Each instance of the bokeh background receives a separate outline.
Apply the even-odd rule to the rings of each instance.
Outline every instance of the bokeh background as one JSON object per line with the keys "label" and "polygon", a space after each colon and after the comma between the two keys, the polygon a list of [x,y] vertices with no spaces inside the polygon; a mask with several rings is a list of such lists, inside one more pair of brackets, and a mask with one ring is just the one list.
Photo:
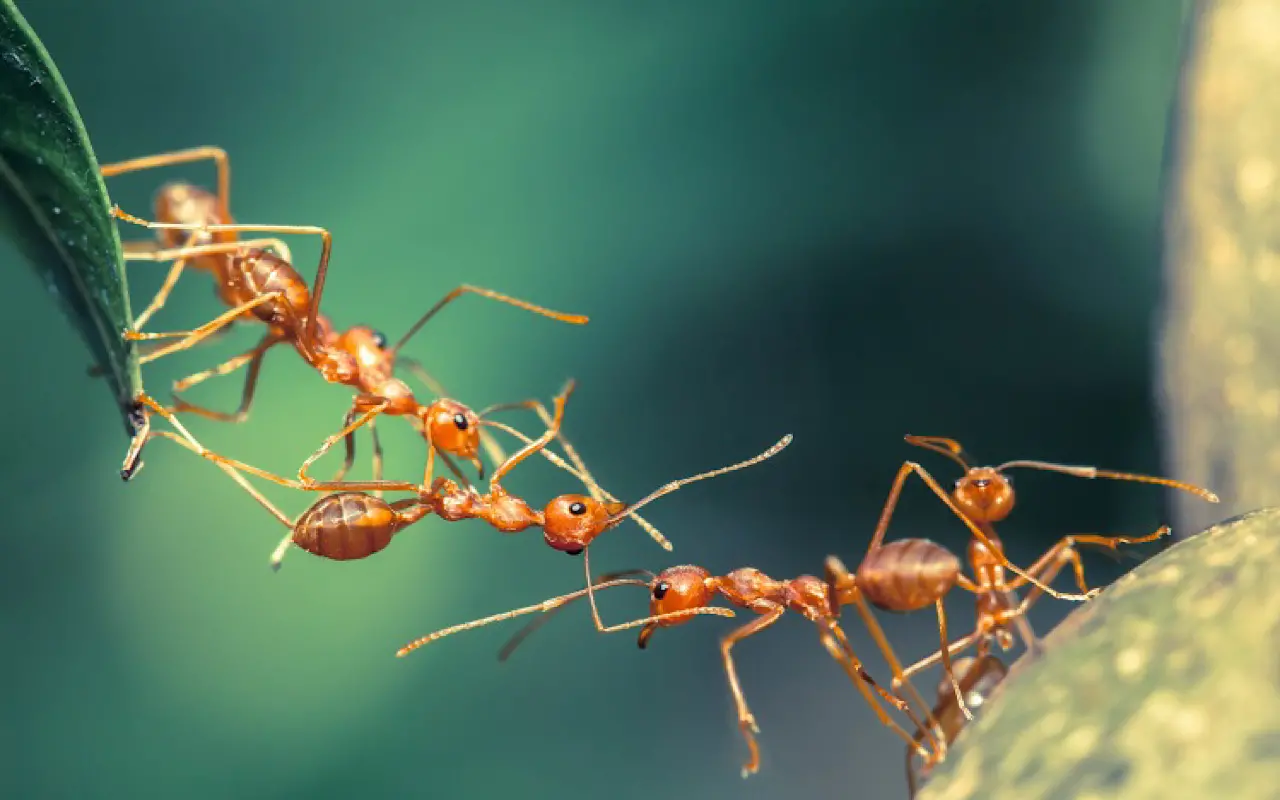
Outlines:
{"label": "bokeh background", "polygon": [[[677,544],[668,555],[627,525],[592,550],[598,570],[695,562],[720,573],[748,564],[781,578],[818,570],[828,552],[859,560],[899,463],[918,456],[947,484],[955,465],[904,445],[904,432],[956,436],[982,461],[1028,457],[1159,472],[1152,395],[1152,314],[1157,301],[1161,158],[1182,14],[1178,2],[658,2],[226,2],[93,4],[32,0],[21,6],[63,70],[103,163],[203,143],[232,153],[234,210],[241,221],[322,224],[335,231],[334,261],[323,305],[339,324],[373,323],[395,337],[443,293],[465,280],[593,318],[586,328],[564,326],[474,298],[456,303],[410,346],[461,400],[475,405],[552,394],[568,376],[580,380],[564,429],[613,493],[633,499],[671,478],[742,459],[792,431],[796,442],[772,463],[672,495],[648,514]],[[115,473],[125,445],[109,395],[84,374],[87,353],[28,271],[15,268],[0,331],[14,368],[3,371],[6,526],[0,571],[1,795],[16,797],[693,797],[904,796],[902,744],[878,724],[803,621],[791,617],[737,649],[741,677],[762,729],[763,771],[748,781],[716,642],[735,623],[708,617],[663,633],[641,654],[631,634],[597,636],[584,607],[565,613],[504,665],[494,655],[516,624],[475,631],[396,660],[395,648],[425,632],[580,587],[581,562],[547,550],[535,532],[504,538],[478,524],[422,523],[367,562],[331,563],[294,551],[278,575],[266,563],[282,528],[212,466],[160,441],[149,448],[146,469],[128,486]],[[337,425],[348,400],[282,349],[269,356],[251,421],[239,427],[193,420],[192,430],[214,450],[288,473]],[[1011,557],[1026,564],[1065,532],[1148,532],[1165,520],[1167,497],[1157,488],[1019,474],[1020,506],[1003,530]],[[892,530],[964,547],[963,528],[918,484],[909,487]],[[189,328],[219,311],[205,275],[186,277],[151,329]],[[257,332],[244,330],[144,371],[152,390],[249,346]],[[112,179],[108,189],[123,208],[145,214],[160,180],[212,181],[212,169],[196,167]],[[394,419],[381,426],[392,476],[419,475],[423,444]],[[884,618],[904,659],[930,653],[937,628],[926,614]],[[537,502],[576,487],[540,462],[518,472],[508,485]],[[193,390],[190,399],[233,408],[241,380],[228,377]],[[141,263],[128,270],[136,309],[149,299],[164,269]],[[619,590],[605,608],[615,621],[644,613],[644,593]],[[1132,564],[1090,555],[1090,575],[1105,582]],[[972,623],[972,603],[958,595],[951,606],[954,632]],[[1047,601],[1032,618],[1044,630],[1070,609]],[[293,514],[315,499],[282,491],[268,493]],[[868,637],[851,622],[853,641],[882,676]],[[305,273],[318,248],[303,239],[294,248]]]}

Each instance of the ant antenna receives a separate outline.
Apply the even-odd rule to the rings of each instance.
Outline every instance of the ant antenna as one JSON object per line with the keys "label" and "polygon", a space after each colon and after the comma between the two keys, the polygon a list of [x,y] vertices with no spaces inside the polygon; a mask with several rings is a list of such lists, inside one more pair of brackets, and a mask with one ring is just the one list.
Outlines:
{"label": "ant antenna", "polygon": [[425,313],[401,338],[397,343],[385,352],[392,360],[400,348],[410,340],[430,319],[446,305],[466,293],[472,293],[501,302],[562,322],[579,325],[588,323],[589,319],[586,315],[568,314],[552,310],[487,289],[468,285],[462,285],[450,292]]}
{"label": "ant antenna", "polygon": [[[397,657],[402,657],[419,648],[446,636],[523,615],[553,610],[568,602],[588,594],[594,590],[626,585],[638,585],[648,588],[648,582],[636,579],[621,579],[596,585],[550,599],[538,604],[506,612],[441,630],[407,644],[396,653]],[[600,632],[614,632],[644,626],[654,621],[705,614],[732,617],[735,613],[729,609],[718,607],[703,607],[650,616],[606,628],[598,625]]]}
{"label": "ant antenna", "polygon": [[967,472],[971,469],[962,446],[955,440],[943,437],[937,437],[906,435],[904,438],[907,443],[916,446],[935,452],[950,458],[957,463]]}
{"label": "ant antenna", "polygon": [[661,487],[639,501],[628,506],[618,513],[608,518],[604,530],[616,526],[632,512],[661,497],[671,493],[691,483],[719,476],[755,465],[772,457],[787,447],[793,440],[793,434],[787,434],[763,453],[738,463],[689,477],[673,481]]}
{"label": "ant antenna", "polygon": [[1049,462],[1030,460],[1016,460],[1003,463],[994,469],[998,472],[1013,468],[1027,468],[1060,473],[1087,479],[1104,478],[1164,486],[1188,492],[1212,503],[1220,502],[1218,495],[1212,491],[1184,482],[1168,478],[1099,469],[1091,466],[1066,465]]}
{"label": "ant antenna", "polygon": [[[573,600],[586,595],[590,589],[583,589],[549,599],[537,604],[521,608],[446,628],[413,641],[398,650],[395,656],[402,657],[419,648],[447,636],[524,615],[551,611]],[[605,582],[591,588],[602,589],[628,585],[649,586],[646,581],[628,578]]]}
{"label": "ant antenna", "polygon": [[[551,620],[555,614],[567,607],[572,601],[567,601],[549,610],[542,615],[534,618],[509,639],[499,652],[497,657],[499,662],[505,662],[523,642],[527,638]],[[633,576],[646,576],[650,582],[656,577],[651,571],[643,569],[628,569],[599,575],[594,583],[594,587],[598,588],[612,581]]]}

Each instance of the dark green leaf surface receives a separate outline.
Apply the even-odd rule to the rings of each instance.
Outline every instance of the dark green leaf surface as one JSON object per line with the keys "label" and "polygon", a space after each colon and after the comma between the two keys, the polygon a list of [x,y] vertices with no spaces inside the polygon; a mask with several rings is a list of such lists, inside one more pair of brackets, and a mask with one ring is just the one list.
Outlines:
{"label": "dark green leaf surface", "polygon": [[0,0],[0,165],[0,231],[17,245],[81,336],[105,374],[131,435],[134,430],[132,400],[141,389],[136,348],[120,336],[132,320],[122,262],[121,247],[98,165],[75,105],[50,57],[11,0]]}

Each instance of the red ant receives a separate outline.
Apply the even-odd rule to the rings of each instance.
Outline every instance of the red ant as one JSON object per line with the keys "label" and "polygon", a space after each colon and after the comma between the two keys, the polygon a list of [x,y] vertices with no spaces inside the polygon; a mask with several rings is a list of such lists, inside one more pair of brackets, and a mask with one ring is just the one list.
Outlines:
{"label": "red ant", "polygon": [[[1008,674],[1008,668],[1000,659],[989,653],[976,658],[968,657],[957,659],[954,663],[957,679],[964,701],[963,706],[959,701],[949,680],[944,678],[938,688],[936,705],[932,709],[930,718],[937,723],[932,734],[950,746],[970,721],[966,708],[977,709],[986,703]],[[915,797],[920,781],[924,780],[941,759],[937,754],[916,764],[919,748],[926,736],[924,729],[918,729],[915,739],[917,747],[908,747],[906,753],[906,774],[910,799]]]}
{"label": "red ant", "polygon": [[[334,482],[306,485],[284,479],[252,466],[208,451],[166,410],[156,407],[182,435],[156,430],[154,435],[169,439],[218,464],[271,513],[291,530],[272,555],[272,565],[277,570],[291,542],[316,555],[341,560],[366,557],[386,547],[394,533],[432,513],[445,521],[480,519],[502,533],[517,533],[532,527],[542,528],[548,546],[572,555],[583,553],[594,539],[631,516],[664,544],[659,533],[635,514],[641,507],[685,485],[760,462],[785,447],[791,439],[789,435],[764,454],[735,465],[668,483],[636,503],[602,502],[594,497],[575,494],[560,495],[538,511],[500,486],[500,481],[521,461],[542,450],[558,435],[567,399],[575,386],[571,380],[554,400],[555,414],[546,432],[535,441],[506,426],[492,423],[526,441],[526,446],[501,464],[490,479],[488,492],[481,494],[471,486],[461,487],[450,479],[431,477],[433,463],[430,451],[423,485],[391,482]],[[296,520],[292,521],[246,482],[240,470],[293,488],[334,490],[415,491],[417,497],[390,503],[358,491],[344,491],[322,498]],[[580,474],[555,456],[551,461],[574,474]]]}
{"label": "red ant", "polygon": [[[408,644],[396,654],[402,656],[426,644],[450,634],[531,613],[556,611],[571,601],[586,595],[591,605],[593,620],[598,631],[609,632],[642,626],[637,643],[643,650],[657,629],[682,624],[698,613],[716,613],[719,609],[709,604],[720,594],[729,604],[761,615],[721,639],[721,655],[729,686],[736,705],[739,727],[748,747],[748,758],[741,772],[744,778],[759,770],[759,749],[755,736],[760,732],[742,691],[731,652],[735,644],[772,626],[789,610],[816,624],[822,644],[845,671],[881,721],[925,757],[929,752],[882,708],[870,690],[897,709],[906,713],[918,729],[925,729],[906,702],[883,689],[864,669],[830,607],[834,599],[826,582],[808,574],[786,581],[775,580],[754,568],[742,568],[718,577],[702,567],[690,565],[674,566],[656,574],[641,570],[627,570],[590,579],[589,556],[584,557],[588,588],[535,605],[445,629]],[[650,615],[644,619],[618,626],[604,626],[594,601],[594,588],[625,584],[645,585],[650,591]],[[531,621],[500,650],[499,659],[504,661],[527,636],[548,620],[545,616]],[[893,665],[899,663],[874,617],[867,620],[877,645]],[[648,582],[621,579],[633,575],[647,575]]]}
{"label": "red ant", "polygon": [[[174,384],[176,408],[221,421],[241,422],[247,418],[263,356],[273,345],[288,341],[328,380],[353,386],[368,396],[362,406],[351,411],[344,425],[363,409],[375,407],[370,398],[388,399],[388,413],[435,419],[451,412],[454,421],[467,419],[467,410],[452,402],[430,414],[413,402],[410,388],[391,376],[397,350],[445,305],[465,293],[474,293],[572,324],[586,324],[586,316],[563,314],[488,290],[464,285],[453,290],[424,315],[394,347],[387,349],[385,335],[361,325],[339,335],[318,309],[327,269],[330,237],[326,230],[309,226],[267,226],[235,225],[230,214],[230,166],[226,151],[216,147],[200,147],[135,159],[101,167],[104,177],[211,159],[217,170],[217,194],[187,183],[168,183],[157,192],[154,209],[160,222],[151,224],[115,209],[116,217],[156,229],[162,251],[145,251],[135,242],[126,247],[126,260],[175,261],[160,290],[124,336],[133,340],[184,337],[180,342],[155,349],[140,358],[144,364],[216,334],[237,319],[266,321],[271,330],[257,346],[211,369],[194,374]],[[219,297],[234,310],[195,331],[154,334],[139,334],[142,325],[164,304],[188,262],[214,276]],[[231,414],[205,409],[182,400],[178,394],[214,375],[227,374],[248,364],[249,368],[239,410]],[[237,231],[321,234],[322,254],[313,294],[292,266],[288,247],[278,239],[238,241]],[[127,481],[141,468],[140,452],[149,422],[148,404],[138,402],[138,432],[121,471]],[[442,398],[448,395],[416,362],[402,357],[401,362],[414,371]],[[482,435],[480,441],[496,464],[505,458],[490,436]],[[347,438],[347,461],[335,481],[344,477],[354,459],[353,439]],[[380,468],[381,453],[373,430],[375,475]],[[467,445],[473,453],[455,452],[459,457],[474,459],[474,446]],[[278,256],[259,249],[270,245]],[[475,461],[482,476],[484,467]]]}
{"label": "red ant", "polygon": [[[1013,646],[1010,624],[1016,624],[1027,648],[1035,648],[1035,638],[1024,615],[1041,593],[1069,599],[1087,599],[1100,590],[1088,588],[1077,546],[1085,543],[1115,550],[1120,544],[1139,544],[1156,540],[1169,532],[1168,526],[1142,537],[1104,536],[1084,534],[1066,535],[1025,571],[1008,562],[993,523],[1004,520],[1014,508],[1015,496],[1011,481],[1003,470],[1018,467],[1042,469],[1087,478],[1108,478],[1163,485],[1190,492],[1213,503],[1219,500],[1212,492],[1171,479],[1028,460],[1011,461],[996,467],[969,467],[957,442],[943,438],[907,436],[907,442],[950,456],[965,468],[965,475],[956,481],[954,494],[949,496],[923,468],[913,462],[904,463],[893,484],[867,552],[854,574],[834,555],[827,559],[827,580],[833,588],[831,613],[838,613],[838,606],[854,602],[865,620],[871,615],[861,598],[881,609],[903,613],[935,606],[942,646],[936,653],[902,670],[895,667],[894,688],[909,686],[909,676],[939,661],[950,677],[963,710],[964,706],[949,658],[976,643],[982,656],[986,654],[993,639],[1005,651]],[[959,558],[942,546],[927,539],[910,538],[884,543],[885,534],[906,478],[915,471],[966,525],[972,534],[967,553],[974,578],[963,576]],[[975,595],[978,619],[973,632],[949,643],[943,598],[956,586]],[[1047,586],[1065,565],[1071,564],[1081,595],[1065,595]],[[1019,604],[1014,593],[1028,583],[1034,587]],[[1005,578],[1005,567],[1018,575],[1012,579]]]}
{"label": "red ant", "polygon": [[[479,440],[474,413],[462,404],[444,397],[426,406],[419,403],[407,385],[390,374],[397,351],[442,307],[466,293],[476,294],[572,324],[586,324],[585,316],[563,314],[488,290],[466,285],[456,288],[423,315],[393,347],[385,349],[385,337],[364,326],[336,335],[329,320],[318,313],[331,249],[331,235],[324,227],[298,226],[147,222],[114,208],[115,217],[163,232],[180,230],[209,234],[255,231],[320,235],[323,245],[313,293],[287,260],[240,242],[214,242],[126,256],[139,259],[160,260],[206,257],[217,278],[221,297],[231,310],[192,331],[157,333],[125,332],[125,338],[136,340],[181,337],[179,341],[146,354],[144,363],[192,346],[237,319],[250,315],[267,324],[269,332],[255,348],[217,367],[189,377],[174,387],[180,391],[208,377],[250,364],[240,410],[231,416],[182,402],[179,409],[226,421],[242,421],[247,415],[263,355],[274,345],[290,341],[302,357],[328,381],[352,386],[359,391],[346,418],[347,423],[364,412],[361,424],[347,426],[347,435],[382,413],[407,417],[437,448],[473,462],[483,475],[483,466],[478,457]],[[122,477],[129,480],[140,466],[141,449],[150,425],[146,412],[122,468]],[[355,454],[348,440],[348,460],[338,478],[344,476]],[[313,483],[306,471],[309,460],[297,475],[304,484]],[[380,470],[380,448],[375,444],[375,470]],[[327,443],[315,458],[333,446]],[[139,407],[151,407],[139,399]]]}

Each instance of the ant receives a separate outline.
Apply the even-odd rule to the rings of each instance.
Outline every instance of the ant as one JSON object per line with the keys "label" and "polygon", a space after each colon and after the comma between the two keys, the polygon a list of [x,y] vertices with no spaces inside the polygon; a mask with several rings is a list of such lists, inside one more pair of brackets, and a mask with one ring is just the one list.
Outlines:
{"label": "ant", "polygon": [[[1008,674],[1008,668],[1000,659],[989,653],[976,658],[967,657],[954,661],[958,684],[963,694],[964,704],[960,705],[949,681],[945,679],[939,684],[936,705],[932,708],[931,717],[937,722],[933,737],[940,737],[949,747],[971,720],[964,707],[976,709],[985,704]],[[906,753],[906,775],[910,798],[914,798],[921,782],[941,760],[940,753],[917,764],[915,760],[919,753],[919,747],[908,747]],[[917,746],[927,737],[923,729],[918,729],[915,739]]]}
{"label": "ant", "polygon": [[[567,399],[575,387],[571,380],[554,399],[554,417],[544,434],[533,441],[508,426],[490,422],[526,441],[526,446],[503,462],[490,478],[488,491],[482,494],[470,485],[464,487],[446,478],[432,480],[433,454],[430,450],[423,485],[391,482],[333,482],[309,485],[291,481],[207,450],[166,410],[157,408],[183,435],[157,430],[153,434],[173,441],[222,466],[258,502],[291,530],[272,554],[271,567],[278,569],[291,542],[316,555],[341,560],[366,557],[386,547],[395,533],[432,513],[445,521],[480,519],[502,533],[517,533],[532,527],[542,528],[547,545],[571,555],[582,554],[596,537],[632,516],[657,538],[662,535],[635,514],[641,507],[688,484],[758,463],[779,451],[791,441],[789,435],[765,453],[741,463],[666,484],[636,503],[602,502],[593,497],[570,493],[555,498],[539,511],[501,487],[501,480],[520,462],[541,451],[558,435]],[[320,499],[296,520],[292,521],[246,482],[239,471],[247,472],[296,489],[340,491]],[[416,492],[416,497],[389,503],[355,489]],[[580,474],[557,457],[549,459],[575,475]]]}
{"label": "ant", "polygon": [[[1213,503],[1219,500],[1212,492],[1171,479],[1028,460],[1011,461],[996,467],[969,467],[959,444],[948,438],[907,436],[907,442],[947,455],[962,465],[966,474],[956,482],[954,493],[949,496],[923,468],[913,462],[904,463],[893,484],[864,560],[852,574],[836,556],[827,558],[826,578],[833,589],[831,612],[838,613],[838,606],[853,602],[865,620],[872,615],[862,599],[883,610],[906,613],[934,605],[942,643],[938,652],[902,670],[895,669],[894,688],[908,683],[911,675],[939,661],[950,677],[962,710],[964,706],[950,656],[978,643],[980,655],[985,655],[993,639],[1004,651],[1013,647],[1012,623],[1030,651],[1037,644],[1025,614],[1042,593],[1069,599],[1088,599],[1100,590],[1088,588],[1077,545],[1086,544],[1115,549],[1122,544],[1139,544],[1157,540],[1170,532],[1167,526],[1141,537],[1076,534],[1065,536],[1025,571],[1009,563],[993,524],[1005,519],[1014,507],[1015,496],[1010,477],[1003,474],[1006,469],[1021,467],[1060,472],[1078,477],[1119,479],[1163,485],[1188,491]],[[960,558],[944,547],[927,539],[911,538],[884,543],[885,534],[906,478],[915,471],[966,525],[972,534],[967,554],[974,578],[962,575]],[[949,643],[943,598],[956,586],[975,595],[978,619],[973,632]],[[1065,595],[1047,586],[1065,565],[1071,564],[1080,595]],[[1033,587],[1019,605],[1014,593],[1028,583]],[[1018,576],[1007,580],[1004,568]]]}
{"label": "ant", "polygon": [[[830,607],[834,599],[826,581],[807,574],[785,581],[776,580],[749,566],[718,577],[699,565],[676,565],[656,574],[643,570],[628,570],[602,575],[593,581],[590,576],[588,554],[584,559],[588,588],[535,605],[449,628],[410,643],[396,654],[402,656],[443,636],[529,613],[557,611],[570,601],[587,596],[597,630],[607,632],[641,626],[637,644],[644,650],[657,629],[685,623],[696,613],[715,613],[720,608],[710,605],[718,594],[731,605],[761,615],[723,637],[720,646],[723,665],[736,708],[739,728],[747,744],[748,758],[741,771],[744,778],[758,771],[760,756],[756,735],[760,732],[740,684],[732,653],[733,646],[773,625],[789,610],[816,624],[821,642],[831,656],[841,665],[880,721],[926,758],[929,754],[922,744],[889,716],[870,691],[874,689],[881,699],[907,715],[919,730],[933,731],[934,726],[925,727],[904,700],[882,688],[865,670]],[[650,593],[650,617],[622,626],[604,626],[594,599],[594,589],[608,585],[622,585],[624,577],[648,575],[649,581],[627,580],[647,587]],[[548,620],[546,616],[534,619],[514,635],[499,653],[499,661],[505,661],[523,640]],[[875,618],[867,620],[878,646],[892,665],[899,664]]]}
{"label": "ant", "polygon": [[[231,415],[215,412],[181,401],[178,409],[225,421],[244,421],[251,403],[262,359],[271,347],[287,341],[326,381],[352,386],[359,391],[346,417],[344,436],[383,413],[405,417],[440,449],[471,461],[483,476],[483,465],[478,458],[479,437],[474,413],[460,403],[443,397],[426,406],[418,402],[408,385],[391,375],[397,351],[443,307],[464,294],[476,294],[571,324],[586,324],[588,317],[557,312],[489,290],[467,285],[455,288],[424,314],[395,345],[386,349],[386,336],[363,326],[338,335],[327,318],[318,313],[332,245],[331,234],[324,227],[300,226],[147,222],[115,208],[112,215],[129,222],[160,231],[190,231],[209,235],[250,231],[320,235],[323,244],[313,292],[287,259],[239,241],[218,241],[126,256],[131,259],[164,260],[203,256],[214,266],[220,297],[231,309],[195,330],[163,333],[125,332],[125,339],[138,340],[180,337],[179,341],[151,351],[141,360],[145,362],[191,347],[237,319],[251,316],[268,325],[268,334],[253,349],[218,366],[180,381],[174,388],[179,392],[213,375],[224,374],[250,364],[240,409]],[[150,418],[143,409],[140,428],[128,451],[121,473],[126,481],[137,472]],[[297,474],[301,483],[312,483],[305,469],[333,445],[329,442]],[[344,477],[354,457],[353,441],[347,440],[348,459],[337,479]],[[381,448],[375,443],[375,472],[381,469]],[[360,413],[366,414],[359,425],[347,424]]]}

